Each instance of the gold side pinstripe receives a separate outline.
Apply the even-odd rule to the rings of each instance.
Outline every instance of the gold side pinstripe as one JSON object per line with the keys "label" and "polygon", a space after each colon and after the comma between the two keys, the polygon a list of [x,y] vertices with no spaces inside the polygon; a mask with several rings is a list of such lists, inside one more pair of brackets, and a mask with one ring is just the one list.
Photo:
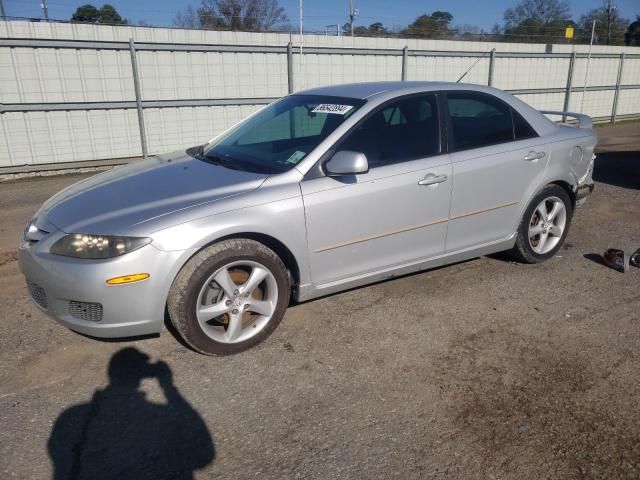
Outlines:
{"label": "gold side pinstripe", "polygon": [[490,211],[518,204],[520,201],[514,201],[486,208],[472,211],[450,217],[450,220],[454,220]]}
{"label": "gold side pinstripe", "polygon": [[380,238],[410,231],[446,222],[449,220],[455,220],[482,213],[518,204],[520,201],[514,201],[482,209],[467,212],[453,216],[449,219],[441,219],[421,224],[388,231],[373,235],[332,245],[327,246],[314,250],[314,253],[319,253],[347,246]]}

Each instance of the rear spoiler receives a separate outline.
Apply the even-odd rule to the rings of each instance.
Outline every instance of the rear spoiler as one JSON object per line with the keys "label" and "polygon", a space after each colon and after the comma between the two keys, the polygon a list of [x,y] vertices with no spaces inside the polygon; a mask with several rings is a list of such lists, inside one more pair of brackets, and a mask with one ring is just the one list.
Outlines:
{"label": "rear spoiler", "polygon": [[[577,120],[578,128],[585,129],[592,129],[593,124],[592,119],[590,116],[582,114],[570,112],[553,111],[541,110],[540,113],[547,115],[555,115],[563,117],[561,123],[567,123],[567,117],[571,117]],[[575,123],[572,120],[571,124]]]}

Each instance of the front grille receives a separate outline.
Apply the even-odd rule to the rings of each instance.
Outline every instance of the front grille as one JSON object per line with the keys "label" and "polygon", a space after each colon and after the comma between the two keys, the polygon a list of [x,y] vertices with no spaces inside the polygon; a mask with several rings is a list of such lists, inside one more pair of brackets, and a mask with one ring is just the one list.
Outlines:
{"label": "front grille", "polygon": [[102,320],[103,308],[102,304],[96,303],[73,301],[69,301],[69,313],[74,317],[82,320],[94,322],[98,322]]}
{"label": "front grille", "polygon": [[44,290],[38,285],[31,281],[27,280],[27,286],[30,294],[32,298],[36,304],[45,309],[49,308],[48,307],[48,303],[46,294]]}

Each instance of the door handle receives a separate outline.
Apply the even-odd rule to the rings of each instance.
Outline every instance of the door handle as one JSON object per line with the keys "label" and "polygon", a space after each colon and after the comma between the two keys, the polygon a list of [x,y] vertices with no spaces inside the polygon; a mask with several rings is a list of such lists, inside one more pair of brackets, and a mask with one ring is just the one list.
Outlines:
{"label": "door handle", "polygon": [[424,178],[418,182],[419,185],[426,186],[436,186],[441,183],[446,181],[447,179],[447,175],[436,175],[431,173],[427,175]]}
{"label": "door handle", "polygon": [[544,152],[540,152],[530,151],[529,153],[524,156],[524,160],[527,161],[536,161],[545,157],[546,153]]}

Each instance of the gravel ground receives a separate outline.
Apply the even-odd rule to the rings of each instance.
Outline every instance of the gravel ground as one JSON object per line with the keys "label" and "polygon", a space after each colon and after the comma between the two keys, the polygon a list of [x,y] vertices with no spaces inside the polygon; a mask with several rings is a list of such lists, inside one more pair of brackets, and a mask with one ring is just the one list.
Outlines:
{"label": "gravel ground", "polygon": [[595,256],[611,246],[631,251],[640,247],[640,123],[598,128],[603,151],[596,165],[596,191],[578,212],[564,248],[549,262],[533,266],[515,263],[498,254],[354,290],[292,307],[275,333],[261,346],[239,355],[222,358],[203,357],[185,348],[168,332],[152,339],[112,342],[92,340],[76,334],[50,320],[30,303],[17,265],[15,247],[24,223],[46,198],[82,175],[42,178],[0,184],[0,477],[39,479],[70,472],[70,478],[319,478],[392,478],[609,479],[640,478],[640,268],[623,275],[602,265]]}

